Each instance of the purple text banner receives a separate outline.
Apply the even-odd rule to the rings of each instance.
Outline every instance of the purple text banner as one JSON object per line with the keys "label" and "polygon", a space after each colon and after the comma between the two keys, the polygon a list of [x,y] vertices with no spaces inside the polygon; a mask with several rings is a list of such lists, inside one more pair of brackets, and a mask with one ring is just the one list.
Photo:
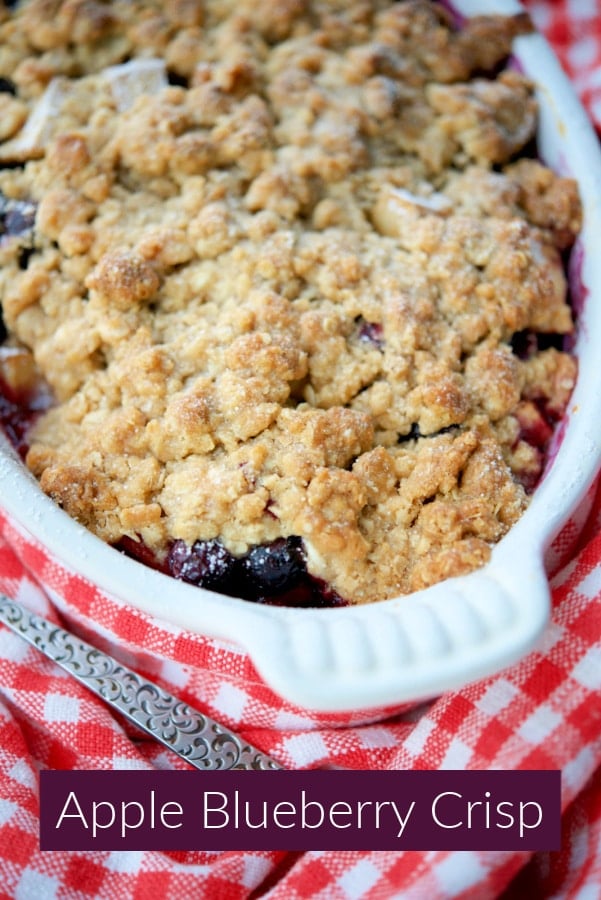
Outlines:
{"label": "purple text banner", "polygon": [[178,771],[49,771],[41,771],[40,808],[40,845],[42,850],[339,850],[556,850],[560,848],[561,788],[558,771],[337,771],[214,772]]}

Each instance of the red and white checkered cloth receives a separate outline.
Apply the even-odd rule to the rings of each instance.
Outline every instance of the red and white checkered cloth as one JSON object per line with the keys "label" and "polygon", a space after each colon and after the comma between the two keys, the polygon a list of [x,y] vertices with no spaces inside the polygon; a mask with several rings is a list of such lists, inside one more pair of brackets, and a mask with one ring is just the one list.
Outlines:
{"label": "red and white checkered cloth", "polygon": [[[262,683],[247,656],[232,647],[167,628],[138,612],[92,601],[74,621],[65,615],[63,622],[231,727],[289,767],[307,769],[329,764],[350,769],[515,769],[561,768],[563,788],[562,851],[553,853],[471,852],[92,852],[41,852],[38,847],[38,772],[41,768],[82,769],[185,768],[186,764],[137,732],[19,638],[0,627],[0,900],[87,900],[144,900],[157,897],[220,900],[275,898],[279,900],[387,900],[393,898],[444,900],[448,898],[518,900],[522,897],[589,900],[601,897],[601,481],[555,546],[553,586],[554,614],[542,644],[519,664],[498,675],[376,724],[357,726],[347,716],[316,717],[287,705]],[[537,25],[547,34],[601,131],[601,0],[526,3]],[[32,551],[22,544],[7,522],[0,521],[0,589],[50,618],[58,614],[30,572]]]}

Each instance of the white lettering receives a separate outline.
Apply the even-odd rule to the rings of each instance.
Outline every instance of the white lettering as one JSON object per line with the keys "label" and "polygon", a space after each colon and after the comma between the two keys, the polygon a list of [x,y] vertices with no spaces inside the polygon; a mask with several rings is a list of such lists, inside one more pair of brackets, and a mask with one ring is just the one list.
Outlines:
{"label": "white lettering", "polygon": [[[177,801],[169,801],[162,805],[160,813],[161,824],[165,827],[173,829],[182,827],[183,822],[171,823],[165,821],[165,816],[175,816],[173,815],[182,816],[183,814],[183,808]],[[170,809],[167,807],[174,807],[174,809]]]}
{"label": "white lettering", "polygon": [[514,816],[510,813],[504,811],[501,807],[508,807],[513,808],[513,803],[509,801],[501,801],[497,806],[497,814],[509,820],[509,822],[504,824],[500,822],[497,823],[497,827],[502,828],[508,828],[512,827],[515,821]]}
{"label": "white lettering", "polygon": [[[472,828],[472,810],[483,805],[483,801],[470,801],[467,805],[467,826],[468,830]],[[487,822],[485,827],[489,827]]]}
{"label": "white lettering", "polygon": [[281,816],[296,816],[296,807],[291,801],[280,801],[275,806],[273,810],[273,818],[276,826],[282,828],[291,828],[295,826],[296,822],[283,823],[279,820]]}
{"label": "white lettering", "polygon": [[[519,809],[520,810],[519,821],[520,828],[519,829],[520,837],[524,837],[524,829],[533,829],[538,827],[542,821],[542,809],[540,805],[534,801],[530,801],[526,802],[521,802]],[[530,823],[526,823],[524,815],[527,807],[535,807],[537,811],[537,817],[536,822]]]}
{"label": "white lettering", "polygon": [[262,801],[262,817],[259,822],[253,823],[250,820],[250,805],[249,801],[245,801],[244,807],[245,809],[245,819],[247,827],[252,829],[267,828],[267,801]]}
{"label": "white lettering", "polygon": [[[86,819],[80,805],[74,792],[70,791],[55,827],[57,829],[60,827],[64,818],[79,818],[86,829],[89,827]],[[75,805],[77,812],[67,812],[67,808],[71,802]]]}
{"label": "white lettering", "polygon": [[400,829],[396,836],[400,838],[403,834],[404,830],[416,804],[416,801],[412,801],[408,809],[404,819],[403,818],[397,806],[395,801],[390,801],[392,809],[400,825]]}
{"label": "white lettering", "polygon": [[[92,836],[96,838],[98,829],[104,829],[109,828],[114,824],[116,815],[114,805],[109,801],[92,802]],[[97,815],[98,810],[102,807],[106,807],[110,810],[108,822],[100,822]]]}
{"label": "white lettering", "polygon": [[[318,801],[306,801],[306,791],[301,791],[301,828],[318,828],[322,825],[325,815],[323,806]],[[316,807],[319,812],[319,820],[311,823],[307,820],[306,813],[309,807]]]}
{"label": "white lettering", "polygon": [[[210,828],[220,828],[227,827],[229,820],[229,815],[226,810],[228,800],[227,795],[221,792],[210,791],[204,793],[204,807],[203,826],[205,829]],[[222,818],[220,823],[216,824],[209,823],[209,814],[221,814]],[[209,806],[209,797],[221,798],[222,802],[220,806]]]}
{"label": "white lettering", "polygon": [[[331,805],[329,815],[330,822],[334,828],[344,829],[351,827],[352,822],[340,823],[335,820],[341,816],[352,816],[352,808],[350,804],[345,801],[337,801]],[[359,821],[361,813],[359,809]]]}
{"label": "white lettering", "polygon": [[[149,827],[155,830],[155,807],[156,803],[155,792],[151,791],[148,810],[143,803],[136,801],[122,801],[120,805],[116,805],[109,801],[97,801],[91,803],[91,827],[92,835],[95,839],[101,830],[109,829],[117,822],[117,814],[120,810],[120,833],[122,838],[126,837],[128,831],[139,829],[144,824],[147,811],[149,818]],[[67,798],[54,828],[59,828],[65,819],[78,818],[86,830],[90,827],[75,793],[71,791]],[[172,801],[163,804],[159,809],[160,823],[166,828],[181,828],[183,823],[166,821],[166,817],[183,816],[183,808],[179,803]]]}
{"label": "white lettering", "polygon": [[[145,818],[145,814],[143,805],[136,801],[129,801],[121,804],[121,837],[124,838],[128,829],[136,830],[138,828],[143,824]],[[128,809],[131,807],[138,810],[137,820],[133,822],[128,821]],[[152,821],[149,827],[154,828],[154,821]]]}
{"label": "white lettering", "polygon": [[360,830],[363,826],[362,817],[364,807],[369,807],[373,805],[373,801],[359,801],[357,805],[357,826]]}
{"label": "white lettering", "polygon": [[467,828],[470,829],[473,827],[483,827],[474,822],[472,816],[472,811],[478,807],[483,807],[484,813],[484,828],[489,829],[490,827],[490,802],[488,798],[491,796],[489,791],[485,792],[486,801],[470,801],[467,805]]}
{"label": "white lettering", "polygon": [[454,796],[459,798],[463,795],[453,791],[447,791],[436,796],[432,803],[431,812],[432,812],[432,816],[437,825],[444,828],[454,829],[459,827],[463,824],[461,820],[459,822],[452,824],[446,824],[438,819],[438,802],[444,797]]}

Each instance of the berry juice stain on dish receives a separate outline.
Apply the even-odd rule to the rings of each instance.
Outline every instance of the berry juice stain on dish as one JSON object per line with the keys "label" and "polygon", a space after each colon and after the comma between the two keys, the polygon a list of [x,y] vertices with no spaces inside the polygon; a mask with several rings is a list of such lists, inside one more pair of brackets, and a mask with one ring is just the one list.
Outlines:
{"label": "berry juice stain on dish", "polygon": [[174,541],[165,560],[161,565],[139,542],[124,538],[119,545],[119,550],[176,578],[197,586],[260,603],[296,607],[333,607],[345,605],[345,601],[323,583],[308,574],[302,542],[298,537],[279,538],[270,544],[256,546],[244,555],[234,556],[217,540],[197,541],[191,546],[180,540]]}

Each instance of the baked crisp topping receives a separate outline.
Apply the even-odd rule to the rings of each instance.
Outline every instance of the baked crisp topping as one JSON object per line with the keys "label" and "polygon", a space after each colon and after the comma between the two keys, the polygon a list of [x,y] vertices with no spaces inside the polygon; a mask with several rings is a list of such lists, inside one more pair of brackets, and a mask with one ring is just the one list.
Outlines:
{"label": "baked crisp topping", "polygon": [[[573,330],[562,259],[581,226],[576,183],[553,174],[530,154],[538,113],[531,83],[505,64],[514,36],[530,28],[525,17],[476,17],[457,29],[444,9],[426,0],[339,3],[334,0],[123,2],[23,0],[13,12],[0,12],[0,80],[14,85],[0,99],[0,298],[10,343],[27,352],[56,399],[31,430],[27,463],[49,495],[106,542],[140,542],[161,562],[173,547],[213,541],[236,558],[282,539],[301,539],[309,572],[348,602],[363,603],[403,594],[478,567],[522,513],[541,472],[552,425],[565,411],[577,367],[558,340]],[[8,210],[34,210],[35,220],[8,227]]]}

